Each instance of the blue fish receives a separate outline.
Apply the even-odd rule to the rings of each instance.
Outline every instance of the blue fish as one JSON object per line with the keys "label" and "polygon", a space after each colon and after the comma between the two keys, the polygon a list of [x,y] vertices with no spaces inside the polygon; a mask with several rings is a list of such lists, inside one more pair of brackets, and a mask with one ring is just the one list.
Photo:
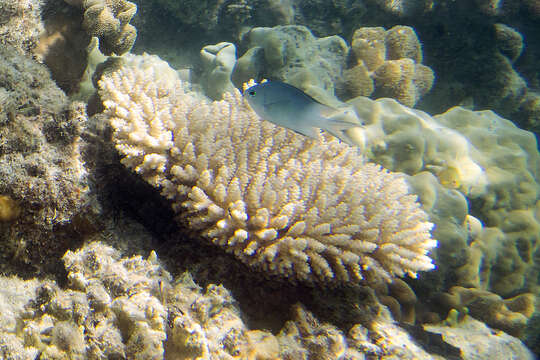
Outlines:
{"label": "blue fish", "polygon": [[305,136],[316,139],[321,129],[350,145],[355,146],[354,142],[344,131],[360,125],[340,119],[353,116],[358,119],[351,109],[338,109],[322,104],[294,86],[279,81],[268,81],[252,86],[244,91],[244,96],[252,108],[260,117],[277,125],[285,127]]}

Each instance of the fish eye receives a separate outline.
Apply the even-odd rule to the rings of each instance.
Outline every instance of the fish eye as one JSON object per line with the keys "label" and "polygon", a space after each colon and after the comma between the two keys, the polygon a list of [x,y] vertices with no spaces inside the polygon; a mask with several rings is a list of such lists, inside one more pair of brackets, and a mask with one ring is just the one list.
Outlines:
{"label": "fish eye", "polygon": [[252,90],[251,89],[248,93],[248,95],[252,96],[252,97],[256,95],[256,91]]}

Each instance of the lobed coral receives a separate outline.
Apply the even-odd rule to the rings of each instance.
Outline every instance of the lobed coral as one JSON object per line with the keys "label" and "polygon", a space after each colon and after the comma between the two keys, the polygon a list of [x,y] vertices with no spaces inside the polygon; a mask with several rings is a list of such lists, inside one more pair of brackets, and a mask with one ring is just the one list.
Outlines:
{"label": "lobed coral", "polygon": [[58,85],[66,94],[70,95],[77,92],[86,67],[88,63],[88,50],[91,40],[91,36],[87,34],[83,26],[81,17],[82,15],[79,10],[68,6],[61,1],[48,2],[46,7],[42,12],[44,30],[40,35],[38,43],[32,54],[41,62],[47,65],[53,78]]}
{"label": "lobed coral", "polygon": [[434,0],[374,0],[376,4],[380,6],[386,11],[394,15],[402,17],[406,17],[419,16],[427,12],[432,8],[434,4]]}
{"label": "lobed coral", "polygon": [[129,23],[137,10],[136,4],[126,0],[64,0],[69,4],[80,7],[84,10],[83,26],[90,36],[94,36],[99,38],[99,48],[102,53],[106,55],[121,55],[129,51],[133,45],[135,41],[137,33],[135,27]]}
{"label": "lobed coral", "polygon": [[[350,101],[366,125],[351,130],[351,137],[355,136],[369,158],[394,171],[403,171],[412,175],[408,180],[433,222],[437,224],[434,235],[439,241],[437,261],[441,276],[452,279],[451,284],[486,290],[504,297],[509,297],[525,293],[536,293],[538,288],[538,268],[534,263],[539,253],[540,219],[538,210],[540,193],[538,181],[540,158],[534,134],[520,129],[510,122],[489,111],[472,111],[457,107],[443,114],[431,117],[425,113],[407,108],[390,99],[371,100],[366,98],[357,98]],[[490,315],[474,313],[475,317],[484,318]],[[480,306],[480,312],[487,310]]]}
{"label": "lobed coral", "polygon": [[236,64],[236,48],[234,44],[226,42],[222,42],[214,45],[206,45],[201,51],[201,57],[203,69],[203,75],[202,84],[206,95],[211,98],[216,100],[220,100],[224,93],[233,91],[234,87],[231,81],[231,75]]}
{"label": "lobed coral", "polygon": [[223,101],[210,103],[188,91],[185,84],[156,70],[167,65],[155,56],[128,56],[120,69],[104,76],[99,83],[101,96],[113,129],[116,147],[124,157],[122,163],[133,169],[152,185],[160,187],[163,195],[173,200],[179,219],[248,264],[295,279],[328,282],[389,279],[407,274],[415,277],[418,271],[429,270],[434,267],[426,253],[437,244],[430,236],[431,225],[413,196],[409,195],[403,175],[388,172],[373,164],[365,162],[356,149],[323,137],[314,141],[259,119],[247,106],[238,92],[226,95]]}
{"label": "lobed coral", "polygon": [[503,299],[499,296],[490,292],[476,289],[471,289],[455,286],[450,289],[448,293],[440,295],[438,299],[443,309],[449,310],[456,309],[462,312],[467,308],[468,313],[474,317],[483,321],[489,326],[500,329],[514,336],[521,336],[526,326],[528,318],[533,315],[535,306],[535,300],[534,295],[529,293],[519,295],[509,299]]}
{"label": "lobed coral", "polygon": [[386,97],[394,98],[404,105],[412,107],[431,89],[434,81],[433,71],[428,67],[422,64],[422,54],[421,45],[415,32],[410,26],[395,26],[387,31],[381,27],[367,27],[357,29],[353,35],[351,45],[351,53],[356,63],[352,67],[344,71],[345,87],[351,97],[361,96]]}

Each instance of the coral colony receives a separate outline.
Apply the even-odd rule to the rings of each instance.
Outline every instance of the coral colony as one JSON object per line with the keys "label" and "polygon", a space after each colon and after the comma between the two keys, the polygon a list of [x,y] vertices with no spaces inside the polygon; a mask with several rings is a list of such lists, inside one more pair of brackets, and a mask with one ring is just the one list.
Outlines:
{"label": "coral colony", "polygon": [[[540,245],[540,156],[537,140],[540,127],[540,45],[537,34],[540,12],[538,0],[468,1],[396,0],[342,1],[308,0],[257,1],[253,0],[0,0],[0,359],[326,360],[398,359],[534,359],[540,355],[539,273]],[[248,98],[251,89],[261,96]]]}

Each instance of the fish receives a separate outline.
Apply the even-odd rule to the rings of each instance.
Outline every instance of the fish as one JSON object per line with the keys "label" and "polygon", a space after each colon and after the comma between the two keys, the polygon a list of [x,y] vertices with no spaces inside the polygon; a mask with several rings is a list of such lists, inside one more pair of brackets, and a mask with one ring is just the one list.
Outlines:
{"label": "fish", "polygon": [[437,175],[441,184],[445,187],[452,189],[456,189],[460,188],[461,184],[459,171],[453,166],[448,166],[448,167],[440,171]]}
{"label": "fish", "polygon": [[243,95],[250,106],[258,116],[279,126],[287,128],[310,138],[317,139],[321,129],[327,132],[342,141],[352,146],[356,146],[355,142],[346,134],[346,130],[360,125],[343,119],[352,118],[357,119],[354,111],[349,108],[341,109],[334,108],[319,102],[299,89],[287,83],[276,81],[267,81],[250,87],[245,90]]}

